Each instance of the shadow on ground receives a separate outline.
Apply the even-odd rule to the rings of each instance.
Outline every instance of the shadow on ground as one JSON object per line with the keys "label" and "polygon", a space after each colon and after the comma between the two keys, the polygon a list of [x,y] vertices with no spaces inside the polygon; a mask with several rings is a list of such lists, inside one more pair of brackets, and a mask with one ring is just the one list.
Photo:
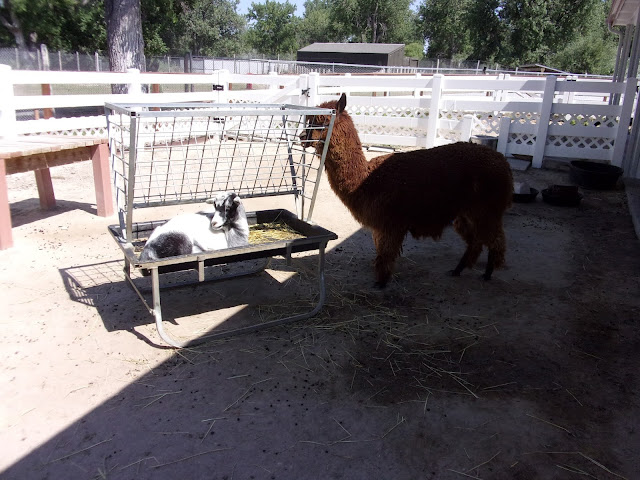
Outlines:
{"label": "shadow on ground", "polygon": [[62,214],[74,210],[80,210],[95,215],[97,212],[95,205],[72,201],[56,200],[56,204],[53,208],[45,210],[40,208],[40,202],[38,198],[32,198],[11,203],[10,208],[12,220],[12,227],[17,227],[36,222],[40,220]]}
{"label": "shadow on ground", "polygon": [[[7,479],[111,478],[310,479],[446,479],[635,478],[640,467],[638,384],[640,252],[622,192],[589,192],[578,209],[559,209],[540,202],[516,206],[507,214],[508,264],[490,283],[479,280],[483,265],[457,279],[446,275],[462,255],[462,242],[449,230],[440,242],[407,240],[392,283],[383,291],[372,289],[372,242],[364,231],[332,243],[327,258],[327,304],[315,319],[177,352],[1,473]],[[298,277],[282,266],[250,278],[199,287],[166,295],[167,315],[179,327],[213,319],[212,310],[259,322],[265,315],[277,314],[300,302],[316,260],[313,255],[296,260],[304,273]],[[122,280],[120,260],[63,269],[61,273],[71,299],[96,308],[107,330],[135,330],[153,322],[139,300]],[[541,188],[547,180],[542,171],[529,182]]]}

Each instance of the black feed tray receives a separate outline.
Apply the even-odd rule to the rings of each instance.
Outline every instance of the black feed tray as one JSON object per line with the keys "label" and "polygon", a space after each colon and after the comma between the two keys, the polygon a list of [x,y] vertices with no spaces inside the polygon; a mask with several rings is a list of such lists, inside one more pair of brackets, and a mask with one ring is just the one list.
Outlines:
{"label": "black feed tray", "polygon": [[578,186],[560,185],[554,185],[542,190],[542,196],[544,201],[552,205],[561,206],[578,206],[583,197],[583,196],[578,190]]}
{"label": "black feed tray", "polygon": [[139,257],[139,252],[144,244],[142,240],[147,238],[155,228],[167,221],[141,222],[132,224],[133,237],[130,242],[123,239],[120,225],[112,225],[108,227],[110,232],[123,251],[130,263],[135,267],[145,269],[158,267],[159,273],[192,269],[196,269],[199,261],[204,261],[205,266],[209,266],[276,256],[288,257],[292,253],[317,250],[328,241],[338,239],[336,234],[317,225],[313,225],[297,218],[293,213],[282,209],[247,212],[247,219],[250,226],[254,225],[276,223],[283,223],[299,234],[298,238],[271,241],[267,243],[250,244],[246,246],[230,248],[193,254],[165,258],[149,262],[140,262]]}

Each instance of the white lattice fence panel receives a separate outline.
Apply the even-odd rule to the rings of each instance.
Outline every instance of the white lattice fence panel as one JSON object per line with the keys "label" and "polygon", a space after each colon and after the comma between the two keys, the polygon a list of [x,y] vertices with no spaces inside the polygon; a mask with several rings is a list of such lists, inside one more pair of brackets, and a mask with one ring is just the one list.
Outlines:
{"label": "white lattice fence panel", "polygon": [[468,112],[460,111],[453,111],[441,110],[440,112],[439,119],[444,121],[439,122],[440,128],[438,128],[436,135],[438,139],[443,139],[449,142],[461,141],[461,132],[453,126],[458,124]]}
{"label": "white lattice fence panel", "polygon": [[[615,138],[620,121],[620,117],[607,112],[583,113],[557,111],[550,116],[548,134],[546,139],[545,150],[545,155],[556,156],[608,160],[612,160],[615,143]],[[564,109],[558,105],[557,110]]]}
{"label": "white lattice fence panel", "polygon": [[557,136],[550,136],[547,137],[547,147],[559,147],[583,149],[594,149],[609,150],[613,149],[614,140],[610,139],[589,137]]}
{"label": "white lattice fence panel", "polygon": [[587,127],[591,126],[595,127],[616,128],[619,122],[619,117],[606,115],[593,115],[571,114],[553,114],[550,119],[550,125],[560,125],[583,126]]}
{"label": "white lattice fence panel", "polygon": [[70,130],[66,130],[43,132],[39,132],[31,135],[52,135],[63,136],[84,137],[82,136],[91,137],[101,137],[108,138],[107,127],[88,127],[86,128],[77,128]]}
{"label": "white lattice fence panel", "polygon": [[[500,126],[501,118],[505,116],[512,118],[512,123],[524,126],[535,126],[539,120],[539,115],[534,112],[497,112],[458,110],[441,110],[439,118],[443,120],[456,120],[460,123],[465,115],[472,115],[473,119],[473,123],[471,135],[481,135],[498,136],[500,132]],[[450,141],[459,141],[461,133],[457,128],[438,128],[438,138],[444,139]],[[510,142],[512,141],[519,145],[531,145],[531,141],[535,142],[535,136],[527,135],[517,135],[514,137],[510,136]],[[455,125],[455,122],[448,122],[449,125]]]}
{"label": "white lattice fence panel", "polygon": [[493,135],[497,136],[499,133],[500,117],[493,112],[473,112],[475,119],[472,132],[472,135]]}
{"label": "white lattice fence panel", "polygon": [[[395,137],[402,136],[419,138],[426,136],[426,120],[429,114],[427,109],[416,107],[388,106],[377,106],[352,104],[346,108],[353,119],[360,135],[368,136],[367,138],[378,136],[383,137],[387,137],[391,136]],[[398,119],[406,119],[408,122],[398,122]],[[384,138],[381,138],[380,143],[384,143]]]}

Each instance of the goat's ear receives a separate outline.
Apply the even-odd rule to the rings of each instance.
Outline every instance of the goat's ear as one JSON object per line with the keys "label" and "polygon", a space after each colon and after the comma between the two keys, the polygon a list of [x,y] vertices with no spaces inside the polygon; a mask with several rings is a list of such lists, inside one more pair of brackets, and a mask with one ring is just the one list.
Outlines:
{"label": "goat's ear", "polygon": [[345,109],[346,105],[346,97],[345,93],[343,93],[337,103],[337,114],[338,114],[342,113]]}

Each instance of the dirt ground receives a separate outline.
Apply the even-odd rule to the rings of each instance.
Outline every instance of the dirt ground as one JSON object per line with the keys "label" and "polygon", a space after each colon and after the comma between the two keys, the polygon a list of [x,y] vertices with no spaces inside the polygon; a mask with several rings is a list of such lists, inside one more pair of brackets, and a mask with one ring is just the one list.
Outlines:
{"label": "dirt ground", "polygon": [[[151,316],[123,279],[121,251],[106,230],[117,219],[96,217],[89,163],[52,169],[58,205],[53,211],[40,211],[32,174],[8,177],[15,247],[0,253],[0,322],[4,337],[0,375],[0,479],[467,479],[640,479],[640,397],[639,392],[640,244],[634,232],[624,191],[587,191],[579,208],[554,207],[541,202],[515,205],[506,215],[507,269],[496,271],[490,283],[480,279],[485,260],[457,279],[448,275],[463,252],[462,242],[451,230],[438,242],[407,239],[392,282],[384,291],[373,288],[373,245],[369,234],[361,229],[323,181],[314,220],[340,237],[329,244],[326,262],[327,305],[313,319],[178,351],[162,347]],[[315,253],[296,257],[292,268],[279,258],[268,271],[248,278],[163,292],[163,311],[170,330],[180,336],[197,335],[238,322],[258,322],[309,307],[316,296]],[[566,170],[516,171],[515,176],[539,189],[555,183],[569,183]],[[246,201],[248,210],[293,205],[281,199]]]}

